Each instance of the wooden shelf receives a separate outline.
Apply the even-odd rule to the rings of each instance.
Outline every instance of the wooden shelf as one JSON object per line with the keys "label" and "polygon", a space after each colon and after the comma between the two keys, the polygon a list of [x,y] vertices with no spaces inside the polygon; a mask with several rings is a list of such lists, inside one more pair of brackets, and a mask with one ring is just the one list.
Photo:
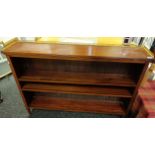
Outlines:
{"label": "wooden shelf", "polygon": [[3,51],[6,55],[10,56],[23,57],[28,58],[26,57],[37,58],[55,59],[76,60],[80,60],[85,61],[89,60],[94,61],[92,60],[103,61],[108,61],[138,63],[145,63],[146,59],[150,59],[150,61],[154,59],[153,58],[149,52],[145,52],[147,51],[141,47],[135,47],[137,48],[132,47],[108,46],[101,46],[81,45],[70,45],[64,44],[66,45],[60,44],[39,43],[31,42],[23,42],[17,41],[19,42],[15,42],[12,46],[9,46],[9,48],[5,48]]}
{"label": "wooden shelf", "polygon": [[[85,73],[67,72],[57,72],[49,73],[47,76],[47,72],[44,74],[43,72],[38,74],[34,72],[35,73],[31,72],[32,73],[26,73],[26,74],[19,77],[19,81],[35,82],[50,83],[57,83],[68,84],[72,84],[91,85],[97,85],[102,86],[100,85],[115,86],[122,86],[135,87],[136,85],[133,78],[129,76],[125,75],[117,74],[118,75],[114,74],[94,73]],[[44,75],[46,74],[46,76]]]}
{"label": "wooden shelf", "polygon": [[129,89],[124,87],[123,88],[117,87],[105,87],[89,86],[85,86],[71,85],[53,84],[41,84],[27,83],[23,85],[22,90],[24,91],[41,92],[61,93],[74,94],[90,95],[103,96],[114,96],[118,97],[131,98],[132,96],[132,95]]}
{"label": "wooden shelf", "polygon": [[124,109],[121,104],[114,102],[116,103],[108,103],[89,100],[85,101],[81,100],[75,100],[67,99],[53,98],[41,96],[34,96],[29,106],[32,108],[40,109],[57,110],[71,111],[80,112],[89,112],[100,113],[109,114],[120,115],[124,115],[126,114]]}
{"label": "wooden shelf", "polygon": [[150,62],[153,62],[153,57],[141,47],[110,47],[106,46],[106,47],[82,45],[71,45],[34,43],[18,41],[11,44],[3,50],[3,51],[7,56],[15,79],[27,111],[30,112],[31,108],[53,110],[75,111],[80,112],[91,112],[109,114],[114,114],[129,116],[132,112],[135,105],[135,98],[140,85],[145,73],[146,72]]}

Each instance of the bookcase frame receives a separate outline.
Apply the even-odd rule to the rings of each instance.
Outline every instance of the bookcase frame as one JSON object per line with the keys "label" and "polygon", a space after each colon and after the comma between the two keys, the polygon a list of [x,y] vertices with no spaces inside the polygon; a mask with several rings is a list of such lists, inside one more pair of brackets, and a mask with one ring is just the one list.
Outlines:
{"label": "bookcase frame", "polygon": [[19,90],[26,108],[30,114],[31,109],[36,109],[59,110],[81,112],[91,112],[118,115],[125,117],[132,115],[132,109],[137,92],[146,71],[148,67],[149,63],[153,61],[153,57],[142,48],[128,47],[101,47],[97,46],[75,45],[49,44],[25,42],[18,41],[3,50],[6,55],[9,62]]}

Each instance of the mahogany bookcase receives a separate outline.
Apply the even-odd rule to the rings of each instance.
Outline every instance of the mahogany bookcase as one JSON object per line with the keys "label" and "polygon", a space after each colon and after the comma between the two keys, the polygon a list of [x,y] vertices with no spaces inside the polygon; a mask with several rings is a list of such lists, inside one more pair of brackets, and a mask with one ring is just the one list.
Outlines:
{"label": "mahogany bookcase", "polygon": [[8,60],[21,95],[26,108],[30,113],[32,108],[33,109],[61,110],[65,111],[84,112],[88,112],[118,115],[123,117],[127,117],[132,113],[132,109],[137,92],[138,89],[150,62],[154,61],[152,55],[144,49],[140,47],[117,47],[119,46],[111,47],[105,46],[79,45],[55,44],[16,41],[8,46],[2,52],[6,54]]}

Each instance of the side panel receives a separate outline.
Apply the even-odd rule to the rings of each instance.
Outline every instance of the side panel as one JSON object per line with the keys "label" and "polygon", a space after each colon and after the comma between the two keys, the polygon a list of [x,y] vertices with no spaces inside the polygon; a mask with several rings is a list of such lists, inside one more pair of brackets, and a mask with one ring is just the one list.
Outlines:
{"label": "side panel", "polygon": [[30,112],[30,108],[29,108],[25,98],[22,92],[21,87],[16,74],[14,67],[10,58],[10,57],[7,56],[7,58],[9,62],[10,67],[11,69],[16,82],[17,86],[22,98],[26,108],[28,112],[29,114]]}
{"label": "side panel", "polygon": [[132,98],[129,106],[127,110],[128,115],[132,117],[135,117],[135,114],[133,113],[134,109],[134,107],[136,107],[135,103],[136,104],[135,100],[138,93],[138,90],[141,85],[141,83],[147,70],[149,65],[149,61],[146,61],[145,65],[144,66],[143,70],[141,74],[138,82],[136,87]]}

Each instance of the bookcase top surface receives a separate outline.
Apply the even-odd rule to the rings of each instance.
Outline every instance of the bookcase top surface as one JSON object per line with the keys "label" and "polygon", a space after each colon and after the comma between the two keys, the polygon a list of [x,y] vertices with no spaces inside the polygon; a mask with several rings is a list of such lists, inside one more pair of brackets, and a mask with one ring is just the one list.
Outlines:
{"label": "bookcase top surface", "polygon": [[148,59],[152,60],[153,58],[150,53],[147,52],[144,48],[140,47],[134,47],[108,46],[104,46],[84,45],[78,45],[58,44],[40,43],[30,42],[17,42],[11,45],[10,45],[2,51],[7,55],[10,56],[19,57],[46,58],[63,59],[67,58],[74,59],[78,59],[76,60],[82,59],[82,60],[86,59],[90,60],[95,59],[104,59],[122,61],[126,61],[143,62],[147,60]]}

